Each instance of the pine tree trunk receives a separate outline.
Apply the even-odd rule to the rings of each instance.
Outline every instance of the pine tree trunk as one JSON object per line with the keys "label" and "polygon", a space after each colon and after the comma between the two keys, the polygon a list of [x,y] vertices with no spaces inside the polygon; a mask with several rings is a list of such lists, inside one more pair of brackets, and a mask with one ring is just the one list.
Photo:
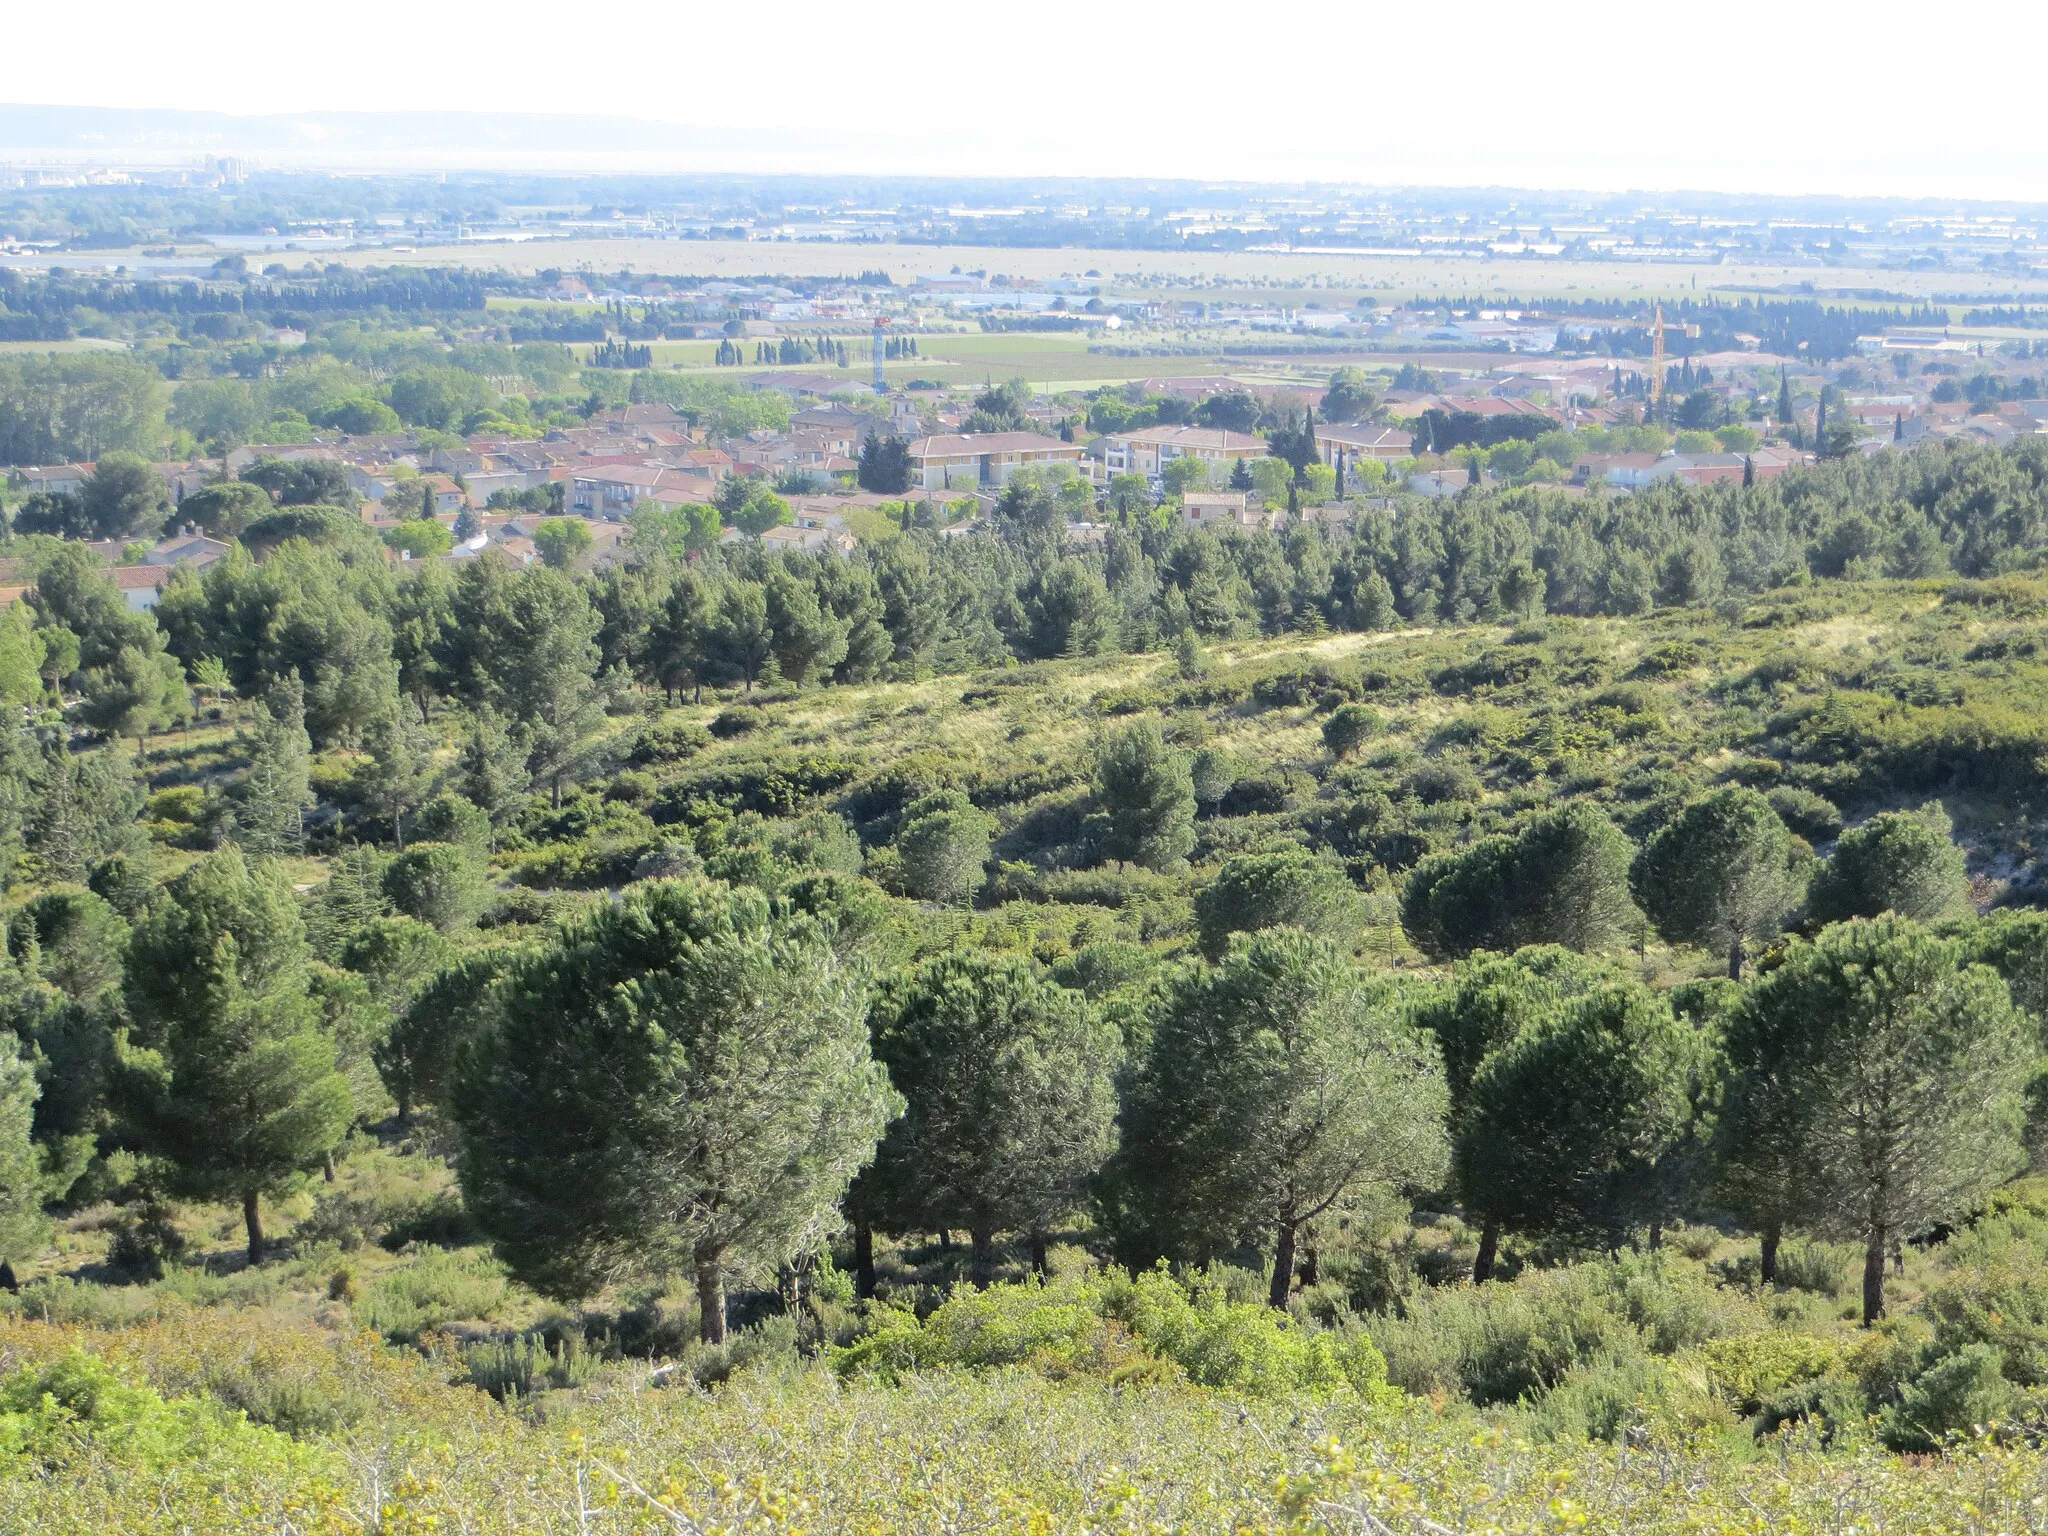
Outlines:
{"label": "pine tree trunk", "polygon": [[725,1291],[720,1254],[717,1250],[699,1249],[695,1255],[696,1283],[700,1309],[700,1342],[708,1344],[724,1344],[727,1336]]}
{"label": "pine tree trunk", "polygon": [[1871,1227],[1867,1240],[1862,1287],[1863,1309],[1862,1320],[1865,1327],[1871,1326],[1884,1315],[1886,1233],[1882,1224]]}
{"label": "pine tree trunk", "polygon": [[1740,982],[1745,952],[1743,936],[1737,934],[1730,945],[1728,968],[1728,978]]}
{"label": "pine tree trunk", "polygon": [[1291,1288],[1295,1258],[1295,1229],[1293,1223],[1282,1221],[1277,1225],[1275,1254],[1269,1293],[1269,1303],[1273,1308],[1284,1309]]}
{"label": "pine tree trunk", "polygon": [[971,1230],[970,1278],[976,1289],[987,1289],[994,1280],[995,1262],[992,1228],[978,1225]]}
{"label": "pine tree trunk", "polygon": [[396,851],[402,854],[404,850],[403,831],[403,814],[401,810],[394,808],[393,824]]}
{"label": "pine tree trunk", "polygon": [[874,1297],[876,1286],[872,1228],[864,1221],[854,1226],[854,1271],[857,1297],[865,1299]]}
{"label": "pine tree trunk", "polygon": [[249,1266],[253,1267],[261,1264],[264,1250],[264,1236],[261,1219],[259,1192],[249,1189],[243,1195],[243,1213],[247,1237],[247,1253]]}
{"label": "pine tree trunk", "polygon": [[1488,1221],[1483,1225],[1477,1254],[1475,1258],[1472,1277],[1475,1284],[1485,1283],[1492,1278],[1496,1262],[1499,1238],[1499,1227],[1496,1222]]}
{"label": "pine tree trunk", "polygon": [[1773,1220],[1764,1225],[1760,1242],[1760,1282],[1765,1285],[1775,1285],[1777,1278],[1777,1265],[1781,1234],[1780,1222]]}

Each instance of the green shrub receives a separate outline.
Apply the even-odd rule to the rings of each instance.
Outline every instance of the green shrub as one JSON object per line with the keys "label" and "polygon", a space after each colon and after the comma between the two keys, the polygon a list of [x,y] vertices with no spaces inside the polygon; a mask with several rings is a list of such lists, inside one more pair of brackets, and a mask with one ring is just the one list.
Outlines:
{"label": "green shrub", "polygon": [[1614,1307],[1611,1290],[1591,1265],[1525,1273],[1514,1283],[1493,1282],[1473,1288],[1426,1291],[1412,1297],[1406,1317],[1380,1322],[1376,1337],[1386,1356],[1389,1380],[1413,1394],[1458,1394],[1478,1405],[1515,1402],[1551,1389],[1576,1365],[1624,1358],[1645,1352],[1640,1334]]}
{"label": "green shrub", "polygon": [[580,1330],[570,1330],[551,1340],[544,1331],[525,1332],[506,1339],[482,1340],[467,1345],[461,1351],[466,1381],[498,1399],[531,1397],[536,1391],[576,1387],[592,1377],[602,1360],[601,1352],[590,1348]]}
{"label": "green shrub", "polygon": [[711,721],[708,730],[709,735],[720,740],[731,739],[761,728],[768,721],[765,712],[752,706],[738,705],[723,710]]}
{"label": "green shrub", "polygon": [[644,767],[686,760],[707,748],[713,739],[703,726],[688,722],[649,724],[634,738],[626,759],[631,766]]}
{"label": "green shrub", "polygon": [[1664,1361],[1637,1357],[1577,1365],[1532,1407],[1528,1418],[1540,1438],[1556,1440],[1591,1440],[1614,1442],[1627,1435],[1632,1442],[1676,1442],[1704,1428],[1725,1426],[1732,1422],[1731,1410],[1713,1398],[1700,1382]]}
{"label": "green shrub", "polygon": [[78,1460],[171,1468],[231,1447],[239,1455],[273,1459],[289,1447],[283,1436],[249,1424],[216,1405],[188,1397],[166,1401],[149,1388],[128,1383],[108,1363],[77,1349],[53,1361],[22,1367],[0,1384],[0,1455],[10,1453],[51,1466]]}
{"label": "green shrub", "polygon": [[1810,790],[1794,786],[1781,786],[1767,791],[1766,798],[1772,808],[1791,831],[1811,843],[1828,842],[1839,836],[1843,826],[1843,815],[1832,802]]}
{"label": "green shrub", "polygon": [[2019,1392],[2002,1374],[2000,1353],[1989,1344],[1977,1343],[1940,1357],[1903,1389],[1900,1401],[1885,1412],[1881,1434],[1894,1449],[1925,1452],[1936,1450],[1953,1437],[1967,1437],[1978,1429],[1993,1426],[2019,1404]]}
{"label": "green shrub", "polygon": [[508,1301],[511,1286],[501,1265],[487,1255],[428,1249],[418,1253],[411,1264],[373,1281],[352,1308],[359,1323],[397,1341],[413,1342],[423,1333],[460,1319],[488,1319]]}
{"label": "green shrub", "polygon": [[1787,1241],[1781,1248],[1777,1258],[1777,1284],[1787,1288],[1806,1291],[1837,1299],[1847,1291],[1849,1268],[1852,1262],[1860,1261],[1861,1253],[1853,1244],[1831,1243],[1815,1240]]}
{"label": "green shrub", "polygon": [[1310,1328],[1252,1298],[1232,1296],[1231,1276],[1219,1270],[1180,1281],[1161,1268],[1130,1279],[1115,1273],[1050,1284],[1034,1282],[955,1293],[921,1322],[910,1309],[882,1306],[871,1315],[868,1333],[830,1356],[843,1375],[872,1370],[886,1375],[951,1366],[986,1367],[1025,1365],[1057,1375],[1086,1370],[1124,1381],[1159,1380],[1176,1373],[1200,1385],[1258,1398],[1298,1392],[1324,1393],[1348,1386],[1371,1400],[1387,1395],[1385,1362],[1364,1331]]}
{"label": "green shrub", "polygon": [[958,1291],[922,1321],[908,1308],[879,1306],[869,1320],[869,1331],[848,1347],[833,1351],[834,1366],[843,1373],[874,1369],[886,1375],[945,1366],[992,1367],[1030,1362],[1071,1366],[1081,1351],[1101,1334],[1105,1321],[1096,1308],[1100,1294],[1094,1286],[1052,1288],[1029,1284],[992,1286],[986,1291]]}
{"label": "green shrub", "polygon": [[1387,1393],[1386,1360],[1362,1330],[1343,1333],[1302,1328],[1284,1313],[1254,1301],[1230,1300],[1224,1287],[1206,1275],[1183,1284],[1160,1269],[1139,1276],[1118,1310],[1133,1332],[1149,1349],[1178,1365],[1194,1383],[1255,1396],[1272,1396],[1294,1391],[1325,1392],[1346,1384],[1370,1399]]}
{"label": "green shrub", "polygon": [[1716,1391],[1739,1413],[1747,1415],[1763,1412],[1768,1404],[1783,1399],[1789,1391],[1807,1386],[1831,1375],[1843,1364],[1843,1349],[1835,1340],[1797,1332],[1772,1330],[1730,1335],[1708,1341],[1697,1352]]}

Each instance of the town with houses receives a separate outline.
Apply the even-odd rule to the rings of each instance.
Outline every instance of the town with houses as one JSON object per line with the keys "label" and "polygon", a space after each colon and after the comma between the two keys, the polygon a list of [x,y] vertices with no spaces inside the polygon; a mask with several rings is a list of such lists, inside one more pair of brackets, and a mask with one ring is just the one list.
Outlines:
{"label": "town with houses", "polygon": [[[755,364],[708,369],[724,385],[769,401],[775,425],[734,433],[700,409],[632,400],[541,431],[310,431],[288,441],[219,443],[220,452],[156,464],[172,502],[266,460],[336,465],[365,523],[387,535],[427,514],[450,531],[449,562],[497,549],[517,564],[539,559],[533,533],[543,517],[568,515],[589,525],[588,563],[616,558],[640,510],[718,505],[723,487],[773,485],[784,507],[773,527],[722,534],[788,550],[847,553],[877,517],[963,534],[983,523],[1010,478],[1025,470],[1086,483],[1093,508],[1069,523],[1070,541],[1092,543],[1133,497],[1188,525],[1276,529],[1293,520],[1339,526],[1368,506],[1398,509],[1401,495],[1454,496],[1470,485],[1547,485],[1573,495],[1608,496],[1665,481],[1754,483],[1816,458],[1949,438],[1998,444],[2048,429],[2048,391],[2034,385],[2031,342],[1950,325],[1893,325],[1857,334],[1843,356],[1816,365],[1808,344],[1777,354],[1756,333],[1725,334],[1723,349],[1697,352],[1702,326],[1662,316],[1588,319],[1537,306],[1200,304],[1105,294],[1102,282],[1049,282],[1038,292],[959,272],[926,276],[884,296],[856,285],[706,284],[552,275],[543,302],[619,319],[590,327],[597,348],[637,335],[710,336]],[[1272,350],[1239,360],[1220,344],[1207,372],[1156,371],[1087,388],[905,377],[899,361],[995,309],[1060,314],[1071,302],[1091,338],[1124,340],[1134,369],[1148,361],[1141,341],[1268,326]],[[133,608],[148,608],[171,567],[221,559],[228,544],[172,520],[173,533],[144,552],[115,540],[99,546]],[[8,467],[13,494],[75,495],[93,472],[90,461]],[[253,334],[267,370],[287,370],[308,339],[298,328],[273,325]],[[1274,430],[1298,431],[1318,470],[1306,479],[1275,459]],[[901,448],[883,480],[863,470],[879,443]],[[1286,347],[1304,339],[1343,350],[1332,360]],[[869,325],[859,356],[834,336]],[[466,332],[471,344],[512,332]]]}

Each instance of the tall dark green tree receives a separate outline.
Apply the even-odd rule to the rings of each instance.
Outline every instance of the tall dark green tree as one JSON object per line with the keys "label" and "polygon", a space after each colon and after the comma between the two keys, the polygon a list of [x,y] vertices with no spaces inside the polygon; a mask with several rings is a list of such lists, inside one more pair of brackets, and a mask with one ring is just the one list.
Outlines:
{"label": "tall dark green tree", "polygon": [[1296,847],[1265,853],[1243,854],[1231,858],[1195,898],[1195,914],[1203,951],[1212,960],[1222,958],[1232,934],[1290,926],[1326,938],[1346,952],[1355,945],[1364,922],[1364,906],[1357,890],[1340,865]]}
{"label": "tall dark green tree", "polygon": [[1829,861],[1817,872],[1808,893],[1808,914],[1814,921],[1825,924],[1853,917],[1875,917],[1887,911],[1922,922],[1936,922],[1968,915],[1971,906],[1963,851],[1952,841],[1949,817],[1937,802],[1910,812],[1885,812],[1842,834]]}
{"label": "tall dark green tree", "polygon": [[1159,870],[1182,862],[1194,846],[1195,801],[1187,754],[1167,744],[1156,722],[1146,718],[1100,740],[1095,755],[1098,844],[1105,857]]}
{"label": "tall dark green tree", "polygon": [[1690,803],[1648,841],[1633,863],[1629,879],[1637,900],[1666,939],[1726,953],[1729,977],[1739,979],[1749,944],[1777,936],[1804,894],[1811,864],[1811,853],[1787,828],[1765,797],[1752,790],[1730,786]]}
{"label": "tall dark green tree", "polygon": [[304,847],[304,812],[315,803],[310,786],[311,741],[304,724],[304,696],[296,672],[253,706],[249,735],[250,767],[236,790],[233,805],[233,829],[236,842],[249,855],[277,855],[296,853]]}
{"label": "tall dark green tree", "polygon": [[1598,987],[1566,1005],[1550,1025],[1526,1030],[1484,1058],[1471,1085],[1455,1148],[1455,1175],[1469,1208],[1505,1229],[1592,1247],[1615,1248],[1635,1229],[1655,1228],[1679,1215],[1701,1172],[1714,1070],[1711,1046],[1690,1024],[1675,1017],[1668,1001],[1633,983]]}
{"label": "tall dark green tree", "polygon": [[320,1032],[308,985],[309,952],[296,901],[285,878],[271,866],[248,864],[231,848],[211,855],[179,876],[137,922],[129,945],[126,996],[133,1027],[123,1098],[147,1148],[165,1160],[177,1187],[198,1198],[240,1200],[252,1265],[264,1255],[260,1200],[324,1161],[349,1124],[352,1110],[347,1084],[335,1069],[335,1048]]}
{"label": "tall dark green tree", "polygon": [[1050,1226],[1077,1206],[1089,1180],[1114,1149],[1114,1075],[1122,1054],[1120,1033],[1084,995],[1056,985],[1042,966],[1028,957],[960,951],[933,959],[881,987],[871,1014],[874,1050],[906,1104],[903,1114],[888,1130],[869,1176],[890,1191],[897,1218],[925,1229],[965,1228],[971,1236],[973,1280],[983,1287],[993,1280],[997,1234],[1022,1232],[1037,1242]]}
{"label": "tall dark green tree", "polygon": [[1728,1024],[1737,1127],[1755,1139],[1726,1146],[1722,1162],[1740,1186],[1797,1193],[1790,1211],[1758,1210],[1765,1222],[1795,1214],[1829,1232],[1856,1237],[1864,1244],[1863,1314],[1866,1325],[1884,1315],[1887,1246],[1904,1235],[1961,1216],[2022,1164],[2023,1091],[2033,1071],[2038,1047],[1999,976],[1987,966],[1965,964],[1963,947],[1900,917],[1891,916],[1834,924],[1812,941],[1794,941],[1782,964],[1757,979]]}
{"label": "tall dark green tree", "polygon": [[893,434],[885,436],[871,430],[863,438],[858,461],[857,482],[861,490],[886,495],[900,495],[910,491],[913,468],[908,444],[900,437]]}
{"label": "tall dark green tree", "polygon": [[1269,1300],[1283,1306],[1294,1282],[1298,1241],[1304,1229],[1371,1187],[1428,1185],[1444,1171],[1445,1087],[1435,1051],[1404,1019],[1389,994],[1351,966],[1326,940],[1280,928],[1239,940],[1220,965],[1188,971],[1161,997],[1147,1051],[1128,1088],[1123,1111],[1124,1143],[1112,1185],[1131,1258],[1206,1259],[1246,1239],[1270,1238],[1273,1255]]}
{"label": "tall dark green tree", "polygon": [[387,709],[371,720],[364,734],[365,757],[355,774],[362,802],[390,821],[395,846],[402,851],[405,845],[405,817],[432,796],[435,786],[435,732],[420,718],[415,700],[394,693]]}
{"label": "tall dark green tree", "polygon": [[598,656],[595,638],[599,618],[581,589],[557,571],[538,565],[523,571],[514,583],[503,638],[513,650],[498,662],[500,707],[523,728],[529,753],[528,768],[535,782],[547,785],[553,802],[559,806],[563,784],[578,776],[589,761],[590,739],[604,718],[595,680]]}
{"label": "tall dark green tree", "polygon": [[6,1266],[11,1279],[13,1263],[33,1256],[47,1244],[50,1227],[43,1208],[46,1168],[33,1138],[35,1111],[40,1092],[37,1073],[13,1034],[0,1030],[0,1265]]}
{"label": "tall dark green tree", "polygon": [[991,852],[993,821],[961,792],[951,789],[922,797],[907,809],[895,840],[906,889],[920,899],[951,905],[967,903],[982,886]]}
{"label": "tall dark green tree", "polygon": [[[1530,1031],[1551,1025],[1568,1005],[1613,977],[1607,967],[1556,945],[1525,948],[1509,956],[1479,953],[1458,964],[1449,983],[1416,1000],[1413,1020],[1435,1037],[1443,1059],[1449,1099],[1449,1129],[1455,1142],[1471,1109],[1474,1081],[1489,1058]],[[1501,1225],[1497,1216],[1480,1215],[1481,1233],[1473,1270],[1475,1284],[1491,1279],[1498,1252]],[[1481,1212],[1484,1202],[1460,1189],[1471,1210]]]}
{"label": "tall dark green tree", "polygon": [[419,983],[397,1012],[389,1030],[373,1049],[374,1062],[403,1122],[409,1123],[414,1112],[424,1105],[440,1106],[445,1103],[456,1069],[468,1044],[489,1028],[493,1018],[490,990],[500,977],[538,952],[534,945],[499,945],[467,951]]}
{"label": "tall dark green tree", "polygon": [[1608,950],[1627,941],[1640,920],[1627,891],[1631,844],[1598,807],[1576,801],[1532,819],[1518,833],[1484,839],[1467,848],[1426,859],[1411,874],[1402,893],[1402,924],[1413,943],[1435,958],[1452,958],[1480,949],[1510,952],[1529,945],[1554,944],[1585,952]]}
{"label": "tall dark green tree", "polygon": [[817,1244],[837,1202],[901,1104],[869,1050],[866,984],[836,958],[827,932],[809,919],[776,919],[760,892],[696,882],[650,882],[566,929],[536,958],[516,964],[494,988],[493,1024],[465,1055],[450,1101],[463,1140],[460,1169],[465,1201],[515,1272],[548,1295],[579,1296],[626,1274],[695,1273],[704,1341],[725,1338],[725,1275],[732,1266],[774,1266]]}

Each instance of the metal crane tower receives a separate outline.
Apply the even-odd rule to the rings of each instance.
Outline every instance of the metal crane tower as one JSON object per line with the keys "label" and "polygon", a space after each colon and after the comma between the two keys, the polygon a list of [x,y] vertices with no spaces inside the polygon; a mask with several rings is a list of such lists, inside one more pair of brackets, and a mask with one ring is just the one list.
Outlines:
{"label": "metal crane tower", "polygon": [[1652,333],[1652,350],[1649,385],[1649,394],[1652,405],[1660,403],[1664,393],[1665,381],[1665,334],[1660,302],[1655,306]]}

